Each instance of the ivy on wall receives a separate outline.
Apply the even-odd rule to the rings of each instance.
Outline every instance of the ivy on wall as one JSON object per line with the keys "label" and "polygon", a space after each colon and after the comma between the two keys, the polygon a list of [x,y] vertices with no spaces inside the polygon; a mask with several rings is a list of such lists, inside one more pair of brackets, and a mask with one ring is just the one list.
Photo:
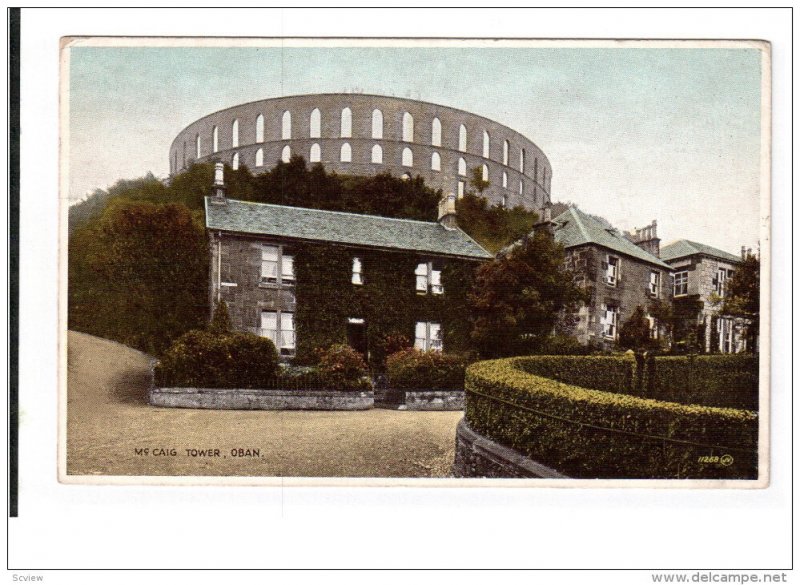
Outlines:
{"label": "ivy on wall", "polygon": [[[296,363],[315,363],[317,351],[336,343],[347,343],[347,324],[349,318],[364,319],[371,367],[381,369],[385,365],[387,337],[404,336],[412,345],[416,321],[441,322],[445,352],[459,352],[469,349],[470,331],[467,297],[476,263],[458,259],[433,259],[441,263],[444,295],[417,294],[414,270],[418,264],[432,258],[413,253],[355,249],[325,244],[301,244],[293,247],[297,283],[295,322],[297,337]],[[364,285],[351,284],[353,257],[361,258]]]}

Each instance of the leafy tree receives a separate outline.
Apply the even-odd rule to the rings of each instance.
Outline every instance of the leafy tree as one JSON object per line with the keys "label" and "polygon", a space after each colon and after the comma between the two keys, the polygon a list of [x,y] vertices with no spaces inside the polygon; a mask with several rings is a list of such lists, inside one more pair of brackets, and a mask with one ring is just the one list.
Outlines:
{"label": "leafy tree", "polygon": [[742,262],[738,268],[727,282],[726,291],[721,310],[722,314],[745,318],[751,321],[747,329],[748,345],[751,351],[755,351],[759,332],[760,304],[760,259],[754,255],[748,255]]}
{"label": "leafy tree", "polygon": [[116,340],[147,352],[159,354],[174,339],[190,329],[203,327],[208,315],[208,259],[205,233],[201,215],[190,211],[186,206],[174,203],[159,205],[142,201],[136,202],[118,198],[112,200],[100,217],[75,230],[69,244],[69,328]]}
{"label": "leafy tree", "polygon": [[657,345],[650,335],[650,325],[646,317],[645,311],[641,306],[637,306],[631,316],[621,325],[619,333],[619,345],[624,349],[642,350],[646,349],[650,349]]}
{"label": "leafy tree", "polygon": [[655,301],[651,304],[649,312],[657,321],[662,326],[666,329],[667,337],[671,340],[672,350],[678,352],[705,352],[705,323],[702,321],[698,323],[698,318],[703,308],[703,303],[697,295],[673,299],[672,303],[661,301]]}
{"label": "leafy tree", "polygon": [[476,167],[471,170],[470,185],[476,189],[480,195],[490,186],[489,180],[483,180],[483,172],[481,167]]}
{"label": "leafy tree", "polygon": [[531,230],[538,217],[536,213],[520,206],[510,209],[505,208],[498,205],[489,205],[488,200],[473,193],[467,193],[464,197],[458,200],[456,204],[457,215],[460,227],[469,235],[490,252],[496,253],[509,244],[526,236]]}
{"label": "leafy tree", "polygon": [[523,240],[520,245],[508,253],[477,269],[474,288],[469,296],[473,328],[471,337],[481,355],[488,358],[523,354],[544,343],[544,339],[552,334],[561,313],[574,311],[578,303],[585,300],[585,293],[574,284],[573,274],[565,268],[563,247],[555,242],[550,234],[540,232]]}
{"label": "leafy tree", "polygon": [[231,332],[233,328],[226,302],[222,301],[216,304],[212,318],[209,327],[209,332],[222,334]]}

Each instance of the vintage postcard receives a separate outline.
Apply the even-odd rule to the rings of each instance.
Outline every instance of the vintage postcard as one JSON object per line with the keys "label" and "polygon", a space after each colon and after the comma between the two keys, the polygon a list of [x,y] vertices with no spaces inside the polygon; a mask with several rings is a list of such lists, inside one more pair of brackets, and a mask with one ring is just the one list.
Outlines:
{"label": "vintage postcard", "polygon": [[61,335],[59,479],[65,483],[314,484],[320,485],[765,487],[769,481],[770,249],[770,44],[762,41],[603,41],[67,37],[61,42]]}

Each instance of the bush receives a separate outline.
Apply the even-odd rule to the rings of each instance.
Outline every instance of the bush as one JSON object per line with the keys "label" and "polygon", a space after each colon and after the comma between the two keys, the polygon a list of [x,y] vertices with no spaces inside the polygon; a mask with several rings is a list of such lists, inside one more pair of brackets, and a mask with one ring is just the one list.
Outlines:
{"label": "bush", "polygon": [[563,335],[544,337],[533,349],[532,353],[538,355],[587,355],[593,351],[590,346],[581,344],[575,337]]}
{"label": "bush", "polygon": [[636,378],[636,361],[631,354],[620,356],[535,356],[519,358],[514,362],[516,367],[527,373],[552,379],[568,384],[610,392],[634,393],[634,382]]}
{"label": "bush", "polygon": [[753,410],[758,410],[759,396],[759,365],[757,355],[731,355],[691,356],[686,357],[670,356],[656,357],[647,361],[645,369],[645,383],[647,396],[662,400]]}
{"label": "bush", "polygon": [[183,335],[168,348],[155,368],[155,384],[160,387],[235,388],[254,388],[265,387],[278,373],[278,356],[276,348],[270,340],[247,333],[235,333],[219,334],[205,331],[193,330]]}
{"label": "bush", "polygon": [[412,348],[408,348],[394,353],[387,358],[387,369],[389,384],[393,389],[450,390],[460,390],[464,388],[464,375],[468,360],[463,356],[449,354],[433,351],[419,351]]}
{"label": "bush", "polygon": [[371,386],[367,378],[368,372],[367,366],[361,354],[349,346],[342,344],[335,344],[324,350],[319,351],[319,359],[318,372],[330,385],[333,389],[344,390],[358,390],[369,389]]}
{"label": "bush", "polygon": [[[758,477],[758,415],[751,411],[671,403],[578,387],[524,372],[519,363],[531,358],[512,358],[471,364],[466,373],[466,421],[473,430],[574,478],[709,479],[754,479]],[[702,457],[718,457],[733,456],[729,464],[703,463]]]}

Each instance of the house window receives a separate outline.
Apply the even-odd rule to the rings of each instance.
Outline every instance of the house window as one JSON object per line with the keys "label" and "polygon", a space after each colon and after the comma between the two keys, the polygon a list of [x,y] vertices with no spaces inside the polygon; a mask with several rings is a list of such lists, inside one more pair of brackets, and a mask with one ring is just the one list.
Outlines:
{"label": "house window", "polygon": [[376,144],[372,147],[371,158],[371,162],[377,164],[381,164],[382,162],[383,155],[381,146]]}
{"label": "house window", "polygon": [[734,349],[733,346],[733,320],[729,318],[719,317],[717,320],[718,346],[719,351],[723,353],[732,353]]}
{"label": "house window", "polygon": [[676,272],[673,277],[673,292],[674,296],[680,296],[688,294],[688,271],[683,271],[679,272]]}
{"label": "house window", "polygon": [[372,113],[372,138],[377,139],[383,139],[383,115],[380,109],[375,109]]}
{"label": "house window", "polygon": [[311,113],[310,117],[309,134],[309,138],[319,138],[321,134],[321,114],[319,109],[315,108]]}
{"label": "house window", "polygon": [[620,258],[613,256],[607,256],[606,261],[604,264],[604,269],[606,270],[605,281],[609,286],[616,286],[619,280],[619,276]]}
{"label": "house window", "polygon": [[264,141],[264,116],[261,114],[259,114],[256,119],[256,142],[260,143]]}
{"label": "house window", "polygon": [[657,298],[659,297],[660,285],[661,277],[661,273],[657,271],[651,271],[649,278],[649,293],[652,297]]}
{"label": "house window", "polygon": [[271,311],[261,311],[261,324],[259,332],[259,336],[268,338],[272,341],[282,354],[290,354],[294,352],[295,348],[295,338],[294,313]]}
{"label": "house window", "polygon": [[435,117],[432,122],[432,133],[431,144],[434,146],[441,146],[441,123],[439,119]]}
{"label": "house window", "polygon": [[352,276],[351,283],[357,285],[364,285],[363,272],[363,267],[361,258],[354,256],[352,264]]}
{"label": "house window", "polygon": [[442,351],[443,347],[441,336],[441,324],[433,322],[416,322],[415,331],[415,341],[414,345],[415,349],[422,351]]}
{"label": "house window", "polygon": [[714,281],[714,285],[716,294],[721,297],[725,297],[725,284],[727,276],[727,270],[723,268],[719,268],[717,274],[716,278]]}
{"label": "house window", "polygon": [[263,245],[261,251],[261,283],[284,283],[293,284],[295,279],[293,261],[293,256],[284,254],[281,246]]}
{"label": "house window", "polygon": [[443,294],[443,288],[441,280],[441,270],[431,262],[419,263],[415,271],[416,279],[416,291],[426,295],[429,291],[433,294]]}
{"label": "house window", "polygon": [[614,339],[617,337],[617,329],[619,314],[619,306],[602,304],[601,307],[602,314],[601,315],[601,322],[603,334],[604,337]]}
{"label": "house window", "polygon": [[340,136],[343,138],[350,138],[352,131],[352,113],[350,108],[344,108],[341,113]]}

